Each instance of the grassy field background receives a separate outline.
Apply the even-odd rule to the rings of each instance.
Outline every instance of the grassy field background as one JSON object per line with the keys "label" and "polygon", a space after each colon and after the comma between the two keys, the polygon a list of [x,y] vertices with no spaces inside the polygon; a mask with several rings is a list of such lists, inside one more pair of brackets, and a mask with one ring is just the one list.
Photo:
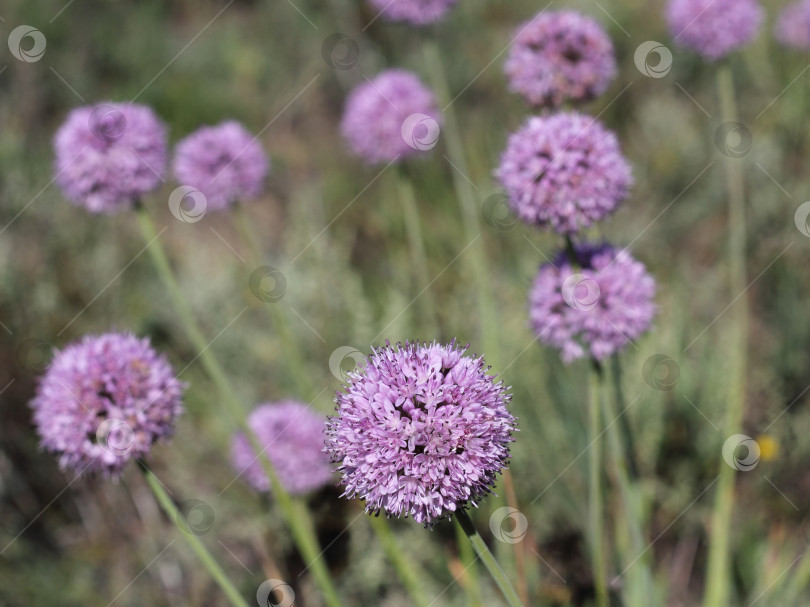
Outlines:
{"label": "grassy field background", "polygon": [[[88,102],[134,100],[152,106],[169,126],[172,144],[201,125],[237,118],[259,137],[273,163],[265,195],[245,209],[260,238],[265,263],[281,269],[288,286],[279,304],[305,357],[315,408],[327,415],[340,382],[330,370],[331,353],[344,345],[365,352],[387,340],[456,338],[482,354],[513,389],[513,411],[520,419],[511,468],[519,507],[530,524],[520,547],[527,559],[527,584],[535,605],[590,605],[592,581],[586,546],[586,362],[565,366],[527,328],[526,295],[537,268],[560,244],[555,236],[492,215],[499,188],[491,175],[507,137],[531,112],[508,91],[501,68],[514,28],[546,4],[463,0],[442,23],[422,30],[384,23],[362,2],[140,2],[9,0],[0,9],[2,38],[20,23],[38,28],[48,39],[43,59],[27,64],[0,50],[0,243],[0,605],[222,605],[224,600],[159,511],[134,466],[118,483],[60,473],[52,456],[39,452],[27,404],[51,351],[85,334],[121,329],[149,336],[180,370],[196,357],[150,264],[131,212],[100,218],[70,205],[53,183],[51,137],[70,109]],[[551,8],[577,8],[601,21],[615,42],[620,71],[608,92],[583,109],[617,131],[637,181],[629,200],[591,235],[631,249],[657,279],[659,313],[652,331],[622,354],[620,384],[638,460],[645,550],[638,560],[654,574],[648,605],[698,605],[702,596],[713,490],[720,466],[729,360],[727,311],[735,306],[728,279],[724,154],[714,139],[721,122],[712,66],[674,45],[663,21],[662,1],[554,2]],[[739,473],[732,526],[734,605],[802,605],[810,600],[809,458],[810,280],[807,263],[810,240],[795,227],[794,212],[810,195],[806,161],[810,55],[777,46],[770,29],[778,7],[768,6],[768,20],[753,45],[732,57],[740,116],[754,142],[739,159],[746,175],[748,299],[751,308],[744,433],[758,439],[763,454],[755,470]],[[319,605],[319,598],[270,500],[260,498],[235,477],[227,458],[233,427],[202,369],[194,363],[181,376],[190,385],[176,437],[153,452],[153,468],[180,500],[202,500],[213,512],[212,528],[202,538],[248,598],[275,571],[295,587],[299,605]],[[184,290],[245,403],[300,396],[285,367],[285,352],[248,283],[255,268],[229,214],[212,212],[193,225],[178,222],[166,206],[173,181],[143,201],[157,223]],[[337,128],[347,90],[388,66],[402,66],[431,79],[424,49],[435,42],[442,57],[469,167],[461,176],[450,162],[443,138],[429,155],[407,163],[405,171],[414,184],[428,258],[429,287],[414,277],[395,169],[366,168],[350,156]],[[310,497],[329,565],[347,605],[410,605],[357,503],[345,502],[331,489]],[[409,520],[391,523],[435,605],[466,605],[472,576],[463,569],[450,523],[428,532]],[[485,259],[486,284],[495,302],[495,344],[486,344],[477,310],[476,279],[468,254]],[[659,41],[673,51],[674,65],[665,78],[648,78],[635,66],[634,51],[647,40]],[[358,43],[359,61],[349,70],[335,70],[324,60],[325,40],[339,31]],[[511,573],[516,569],[514,547],[494,539],[487,525],[491,511],[504,504],[501,487],[477,512],[477,524]],[[479,208],[480,235],[471,241],[463,226],[453,179],[469,182]],[[657,389],[643,372],[645,361],[659,353],[674,361],[678,380],[670,390]],[[497,604],[497,592],[481,573],[482,604]],[[615,494],[607,503],[611,521],[623,515]],[[630,561],[610,557],[610,573],[617,576]],[[616,552],[627,540],[610,528]],[[615,604],[625,604],[620,579]],[[435,312],[438,335],[428,327]]]}

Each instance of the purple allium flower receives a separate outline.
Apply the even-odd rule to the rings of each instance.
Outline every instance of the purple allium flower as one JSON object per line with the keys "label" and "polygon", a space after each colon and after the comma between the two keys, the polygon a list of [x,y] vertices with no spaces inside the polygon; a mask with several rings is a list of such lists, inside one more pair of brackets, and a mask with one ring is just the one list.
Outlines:
{"label": "purple allium flower", "polygon": [[70,200],[94,213],[112,213],[130,205],[142,196],[158,187],[165,176],[167,159],[166,129],[150,108],[130,103],[101,103],[94,106],[85,106],[72,111],[54,137],[56,182]]}
{"label": "purple allium flower", "polygon": [[263,192],[264,180],[268,170],[268,160],[260,143],[237,121],[226,121],[216,126],[200,128],[177,144],[173,165],[175,176],[182,184],[196,188],[205,196],[208,209],[219,210],[238,200],[248,200],[258,196]]}
{"label": "purple allium flower", "polygon": [[560,113],[539,117],[530,117],[519,130],[510,136],[496,174],[506,191],[513,211],[525,222],[543,227],[549,226],[560,234],[571,234],[606,217],[626,198],[633,181],[630,167],[621,152],[617,137],[594,118],[576,113]]}
{"label": "purple allium flower", "polygon": [[717,60],[732,52],[745,46],[754,38],[763,19],[763,11],[757,0],[670,0],[666,10],[666,16],[670,31],[676,42],[695,51],[711,61]]}
{"label": "purple allium flower", "polygon": [[552,264],[542,265],[530,291],[529,300],[530,324],[540,340],[561,350],[564,362],[568,362],[589,355],[599,361],[622,349],[628,342],[636,339],[649,329],[656,310],[654,299],[656,284],[644,266],[624,250],[618,250],[611,246],[582,244],[575,249],[576,264],[572,264],[567,253],[560,253]]}
{"label": "purple allium flower", "polygon": [[575,11],[542,12],[519,26],[504,67],[511,91],[521,94],[533,106],[558,106],[567,101],[587,101],[604,92],[616,75],[617,71],[614,49],[610,38],[598,22]]}
{"label": "purple allium flower", "polygon": [[177,416],[183,411],[181,401],[184,385],[176,377],[166,358],[153,350],[147,337],[142,339],[127,333],[109,333],[98,336],[87,336],[56,354],[39,384],[35,398],[31,402],[35,424],[44,449],[58,454],[60,467],[78,471],[102,472],[116,477],[129,461],[146,455],[155,441],[172,435]]}
{"label": "purple allium flower", "polygon": [[505,386],[488,374],[482,357],[463,356],[466,348],[458,348],[454,342],[448,345],[407,343],[375,349],[361,372],[351,372],[344,392],[337,392],[337,413],[328,423],[326,448],[341,473],[346,496],[364,499],[367,513],[383,511],[394,516],[412,516],[416,521],[427,525],[485,496],[494,484],[496,475],[507,463],[515,420],[506,407],[510,397]]}
{"label": "purple allium flower", "polygon": [[353,152],[370,164],[389,162],[432,149],[438,140],[440,117],[434,94],[412,73],[401,69],[388,69],[372,80],[359,85],[349,94],[341,124],[341,130]]}
{"label": "purple allium flower", "polygon": [[[266,453],[286,491],[294,495],[304,494],[330,483],[332,476],[329,460],[323,451],[323,435],[327,420],[305,404],[291,401],[259,405],[249,416],[248,424]],[[231,450],[231,459],[234,468],[245,476],[247,482],[259,491],[270,491],[270,483],[257,456],[246,436],[240,433],[234,437]]]}
{"label": "purple allium flower", "polygon": [[783,10],[778,19],[775,28],[775,34],[777,38],[783,45],[795,48],[801,50],[810,50],[810,0],[800,0],[789,5]]}
{"label": "purple allium flower", "polygon": [[446,13],[456,4],[458,0],[369,0],[371,5],[378,10],[384,19],[391,21],[402,21],[417,25],[423,25],[435,22],[443,18]]}

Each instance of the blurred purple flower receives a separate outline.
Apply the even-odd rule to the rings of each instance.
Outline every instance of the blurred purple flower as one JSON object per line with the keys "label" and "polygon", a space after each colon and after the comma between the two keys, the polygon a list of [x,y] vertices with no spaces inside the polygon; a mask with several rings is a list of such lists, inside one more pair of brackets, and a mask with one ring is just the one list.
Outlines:
{"label": "blurred purple flower", "polygon": [[341,123],[341,131],[353,152],[370,164],[389,162],[432,149],[435,145],[439,135],[440,114],[437,108],[435,96],[413,73],[398,69],[388,69],[375,78],[356,87],[349,95]]}
{"label": "blurred purple flower", "polygon": [[407,343],[379,348],[369,357],[362,372],[351,372],[344,392],[337,393],[337,415],[329,419],[326,447],[341,474],[346,496],[364,499],[367,513],[383,511],[389,515],[411,517],[427,525],[481,499],[489,493],[498,473],[506,466],[515,420],[506,407],[510,397],[505,386],[488,374],[482,357],[463,356],[466,349],[455,345]]}
{"label": "blurred purple flower", "polygon": [[148,338],[141,339],[127,333],[110,333],[97,336],[87,336],[56,354],[39,384],[35,398],[31,402],[35,424],[44,449],[58,454],[60,467],[72,469],[79,473],[101,471],[110,476],[117,476],[129,461],[146,455],[156,440],[170,436],[173,432],[176,419],[182,411],[181,399],[184,386],[176,377],[166,358],[152,350]]}
{"label": "blurred purple flower", "polygon": [[530,117],[519,130],[510,136],[496,175],[504,187],[513,211],[525,222],[543,227],[549,226],[560,234],[570,234],[587,227],[609,215],[627,196],[633,181],[630,167],[621,152],[617,137],[594,118],[576,113],[560,113],[539,117]]}
{"label": "blurred purple flower", "polygon": [[559,253],[553,264],[544,264],[540,269],[529,294],[529,315],[532,328],[542,342],[560,349],[565,363],[588,355],[600,361],[622,349],[630,341],[636,339],[649,329],[656,311],[654,300],[656,285],[644,266],[624,250],[618,250],[607,244],[598,245],[582,244],[575,249],[576,264],[572,264],[567,253]]}
{"label": "blurred purple flower", "polygon": [[81,107],[72,111],[54,137],[56,182],[70,200],[94,213],[112,213],[130,205],[142,196],[158,187],[165,176],[167,159],[166,129],[150,108],[130,103],[101,103],[94,106]]}
{"label": "blurred purple flower", "polygon": [[810,50],[810,0],[800,0],[790,4],[784,8],[779,17],[775,26],[775,34],[777,38],[783,45],[801,50]]}
{"label": "blurred purple flower", "polygon": [[369,0],[371,5],[378,10],[384,19],[391,21],[403,21],[415,25],[423,25],[435,22],[443,18],[446,13],[456,4],[458,0]]}
{"label": "blurred purple flower", "polygon": [[532,105],[556,107],[568,101],[587,101],[603,93],[615,77],[617,69],[613,45],[608,35],[597,21],[574,11],[544,11],[519,26],[504,67],[509,83],[510,90],[520,94]]}
{"label": "blurred purple flower", "polygon": [[204,127],[194,132],[177,144],[173,164],[174,175],[181,184],[196,188],[205,196],[208,210],[220,210],[239,200],[247,200],[257,197],[262,193],[269,164],[261,144],[237,121],[226,121],[216,126]]}
{"label": "blurred purple flower", "polygon": [[[324,432],[326,419],[304,404],[292,401],[259,405],[249,416],[248,423],[272,464],[285,490],[291,494],[298,495],[312,491],[330,483],[332,476],[329,460],[323,451]],[[245,435],[240,433],[234,437],[231,450],[232,466],[244,476],[247,482],[259,491],[270,491],[270,483],[259,460]]]}
{"label": "blurred purple flower", "polygon": [[666,16],[670,31],[676,42],[695,51],[708,60],[713,61],[720,59],[729,53],[745,46],[754,38],[764,17],[764,13],[757,0],[670,0],[666,9]]}

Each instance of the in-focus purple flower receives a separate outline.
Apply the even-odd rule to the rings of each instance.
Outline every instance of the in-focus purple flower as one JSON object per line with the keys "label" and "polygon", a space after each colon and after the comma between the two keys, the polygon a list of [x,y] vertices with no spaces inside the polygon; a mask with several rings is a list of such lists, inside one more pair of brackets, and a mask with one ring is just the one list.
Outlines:
{"label": "in-focus purple flower", "polygon": [[757,0],[670,0],[666,9],[666,16],[670,31],[676,42],[695,51],[708,60],[715,61],[745,46],[754,38],[765,15]]}
{"label": "in-focus purple flower", "polygon": [[58,455],[60,467],[78,472],[101,472],[116,477],[129,461],[146,455],[155,441],[170,436],[173,432],[176,420],[182,411],[181,399],[184,386],[176,377],[166,358],[153,350],[147,337],[142,339],[126,333],[109,333],[98,336],[87,336],[56,354],[39,384],[35,398],[31,402],[35,423],[43,448]]}
{"label": "in-focus purple flower", "polygon": [[[259,405],[249,416],[248,423],[273,466],[284,489],[290,494],[299,495],[312,491],[330,483],[332,475],[329,459],[323,451],[323,439],[326,419],[306,405],[295,401],[284,401]],[[268,491],[272,488],[262,465],[246,436],[240,433],[234,437],[231,450],[231,459],[234,468],[243,475],[248,483],[259,491]]]}
{"label": "in-focus purple flower", "polygon": [[79,108],[72,111],[54,137],[56,181],[68,199],[94,213],[112,213],[130,206],[142,196],[158,187],[165,176],[167,160],[166,128],[150,108],[132,103],[102,103]]}
{"label": "in-focus purple flower", "polygon": [[216,126],[204,127],[194,132],[177,144],[173,164],[174,175],[181,184],[198,189],[205,196],[208,209],[219,210],[238,200],[247,200],[257,197],[262,193],[269,164],[262,146],[251,133],[236,121],[226,121]]}
{"label": "in-focus purple flower", "polygon": [[434,94],[413,73],[399,69],[388,69],[375,78],[356,87],[348,97],[340,128],[352,151],[370,164],[390,162],[433,149],[438,139],[441,119]]}
{"label": "in-focus purple flower", "polygon": [[810,50],[810,0],[800,0],[788,5],[780,14],[775,27],[775,34],[777,38],[783,45],[795,48],[801,50]]}
{"label": "in-focus purple flower", "polygon": [[456,4],[458,0],[369,0],[372,6],[377,9],[383,18],[390,21],[403,21],[415,25],[423,25],[432,23],[442,19],[447,12]]}
{"label": "in-focus purple flower", "polygon": [[587,101],[603,93],[615,77],[617,70],[613,46],[610,38],[598,22],[575,11],[562,11],[542,12],[519,26],[504,67],[509,83],[510,90],[520,94],[532,105],[556,107],[568,101]]}
{"label": "in-focus purple flower", "polygon": [[542,342],[560,349],[565,363],[588,355],[600,361],[622,349],[628,342],[636,339],[649,329],[656,311],[654,300],[656,287],[654,279],[648,274],[643,264],[637,261],[627,252],[605,244],[599,245],[581,244],[575,250],[576,263],[572,264],[567,253],[560,253],[552,263],[541,266],[532,286],[529,297],[529,315],[532,328]]}
{"label": "in-focus purple flower", "polygon": [[539,117],[530,117],[519,130],[510,136],[496,173],[508,196],[511,208],[524,222],[550,228],[561,234],[571,234],[605,218],[626,198],[633,181],[630,167],[621,152],[617,137],[594,118],[576,113],[560,113]]}
{"label": "in-focus purple flower", "polygon": [[482,357],[469,357],[453,342],[448,345],[407,343],[375,349],[361,372],[351,372],[344,392],[337,392],[337,413],[328,423],[326,447],[341,474],[346,497],[364,499],[366,512],[411,517],[427,525],[481,499],[490,491],[498,472],[507,465],[515,420],[506,407],[510,397],[505,386],[488,374]]}

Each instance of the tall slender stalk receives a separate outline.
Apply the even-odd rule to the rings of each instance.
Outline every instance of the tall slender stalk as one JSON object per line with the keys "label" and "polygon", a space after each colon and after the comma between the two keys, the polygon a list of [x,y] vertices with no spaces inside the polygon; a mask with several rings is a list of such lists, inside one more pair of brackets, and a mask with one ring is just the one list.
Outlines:
{"label": "tall slender stalk", "polygon": [[160,482],[143,461],[138,460],[138,465],[142,472],[157,501],[165,512],[169,519],[173,521],[210,575],[222,590],[234,607],[249,607],[247,603],[222,569],[209,552],[205,546],[197,536],[182,529],[178,523],[178,509]]}
{"label": "tall slender stalk", "polygon": [[481,607],[483,604],[480,585],[478,582],[477,561],[477,557],[466,535],[460,525],[455,525],[457,546],[459,551],[459,559],[464,569],[463,582],[464,589],[467,596],[467,600],[469,607]]}
{"label": "tall slender stalk", "polygon": [[[739,432],[743,420],[745,392],[745,372],[747,361],[748,306],[744,292],[746,288],[746,231],[744,185],[744,178],[739,159],[729,157],[726,161],[726,179],[729,197],[729,243],[728,247],[730,274],[731,299],[740,298],[731,310],[731,342],[726,350],[729,356],[729,366],[725,428],[725,436],[730,436]],[[730,558],[730,534],[734,497],[736,471],[720,459],[720,478],[714,504],[710,533],[707,584],[704,600],[705,607],[724,607],[729,604]],[[733,78],[730,66],[726,64],[717,70],[717,84],[723,122],[737,121],[737,115]]]}
{"label": "tall slender stalk", "polygon": [[588,424],[589,448],[588,452],[589,470],[589,524],[596,604],[601,607],[606,607],[609,603],[608,599],[604,538],[602,487],[602,453],[600,437],[601,429],[601,416],[602,372],[600,367],[594,362],[594,367],[589,374],[589,393]]}
{"label": "tall slender stalk", "polygon": [[[434,40],[430,39],[423,42],[425,62],[430,72],[431,82],[439,101],[443,106],[443,120],[442,133],[450,160],[454,166],[451,171],[457,197],[460,207],[466,240],[469,242],[482,235],[477,197],[472,184],[468,181],[470,172],[464,151],[464,146],[452,107],[452,100],[447,83],[447,78],[442,59]],[[483,347],[489,361],[495,364],[499,361],[498,334],[499,329],[492,292],[491,279],[485,254],[483,243],[477,243],[465,257],[468,268],[468,275],[472,276],[476,286],[478,306],[481,325],[481,336]]]}
{"label": "tall slender stalk", "polygon": [[316,584],[330,607],[339,607],[340,603],[325,564],[320,558],[322,552],[319,548],[313,525],[307,509],[301,501],[291,497],[283,487],[267,455],[247,423],[246,412],[218,360],[213,354],[194,317],[189,304],[174,275],[165,252],[159,240],[153,223],[144,207],[138,203],[136,207],[136,214],[144,239],[151,244],[148,248],[149,254],[188,335],[206,371],[216,386],[229,412],[239,428],[246,436],[254,451],[259,454],[259,461],[270,482],[273,494],[301,554],[308,562]]}
{"label": "tall slender stalk", "polygon": [[[287,371],[294,381],[299,397],[309,400],[315,398],[316,394],[305,368],[304,357],[298,341],[294,337],[289,327],[283,308],[274,302],[262,306],[267,310],[272,325],[275,329],[282,347]],[[236,227],[242,239],[247,245],[250,251],[252,264],[257,267],[263,263],[263,257],[260,245],[254,229],[243,204],[237,203],[233,209],[233,219]]]}
{"label": "tall slender stalk", "polygon": [[456,510],[454,518],[461,527],[463,531],[471,543],[476,553],[483,563],[496,583],[510,607],[523,607],[523,604],[512,586],[510,581],[490,551],[483,539],[477,531],[467,511],[463,509]]}
{"label": "tall slender stalk", "polygon": [[[412,563],[404,558],[395,538],[389,527],[388,521],[372,516],[371,526],[386,554],[415,605],[422,606],[427,604],[418,582],[418,576]],[[281,312],[275,304],[271,303],[265,306],[270,310],[271,320],[279,331],[283,346],[286,352],[292,352],[296,354],[287,358],[289,371],[297,377],[305,377],[306,373],[303,367],[303,359],[287,328],[285,321]],[[261,253],[253,225],[242,208],[239,213],[236,222],[241,237],[251,250],[252,261],[256,265],[261,264]],[[308,381],[299,382],[299,388],[308,399],[315,397]]]}
{"label": "tall slender stalk", "polygon": [[[430,282],[424,240],[421,228],[421,222],[412,183],[401,167],[398,168],[396,179],[396,184],[400,201],[403,207],[406,229],[415,277],[421,287],[426,287]],[[431,290],[427,288],[420,297],[421,322],[425,325],[425,333],[439,339],[439,326],[437,318],[435,302]]]}

